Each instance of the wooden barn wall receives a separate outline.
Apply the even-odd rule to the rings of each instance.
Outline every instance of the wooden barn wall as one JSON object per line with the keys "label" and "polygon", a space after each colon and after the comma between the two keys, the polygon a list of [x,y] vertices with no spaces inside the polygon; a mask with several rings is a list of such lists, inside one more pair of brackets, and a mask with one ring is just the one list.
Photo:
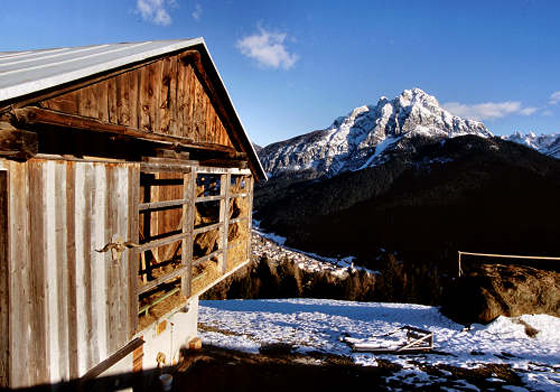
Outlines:
{"label": "wooden barn wall", "polygon": [[8,229],[9,289],[10,383],[13,388],[78,377],[126,344],[135,332],[137,305],[135,293],[136,265],[130,265],[128,252],[124,252],[119,260],[112,260],[111,252],[103,253],[95,252],[107,243],[133,238],[136,211],[130,202],[138,192],[139,168],[138,164],[102,163],[32,159],[26,163],[3,162],[9,173]]}
{"label": "wooden barn wall", "polygon": [[53,110],[88,117],[111,123],[167,135],[171,135],[186,138],[196,142],[208,142],[233,147],[232,143],[223,124],[193,67],[185,64],[175,55],[155,62],[83,88],[43,101],[40,106]]}

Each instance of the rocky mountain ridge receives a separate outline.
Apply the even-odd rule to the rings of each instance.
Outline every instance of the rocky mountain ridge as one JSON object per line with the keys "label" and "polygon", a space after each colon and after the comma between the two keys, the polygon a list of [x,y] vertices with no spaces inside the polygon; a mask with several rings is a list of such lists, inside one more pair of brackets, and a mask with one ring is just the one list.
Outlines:
{"label": "rocky mountain ridge", "polygon": [[530,147],[546,155],[560,159],[560,133],[546,134],[537,135],[533,132],[523,133],[517,131],[510,135],[503,136],[500,138]]}
{"label": "rocky mountain ridge", "polygon": [[331,176],[348,171],[354,171],[378,165],[384,162],[389,151],[407,150],[411,144],[407,143],[407,139],[420,137],[431,140],[444,139],[467,135],[474,135],[486,138],[494,136],[481,122],[463,119],[450,113],[441,107],[436,98],[417,88],[403,91],[393,100],[381,97],[376,105],[362,106],[353,110],[349,115],[337,118],[327,129],[312,132],[284,141],[271,144],[263,148],[259,153],[260,158],[266,171],[272,176],[287,172],[306,171],[311,172],[311,177],[318,177],[324,175]]}

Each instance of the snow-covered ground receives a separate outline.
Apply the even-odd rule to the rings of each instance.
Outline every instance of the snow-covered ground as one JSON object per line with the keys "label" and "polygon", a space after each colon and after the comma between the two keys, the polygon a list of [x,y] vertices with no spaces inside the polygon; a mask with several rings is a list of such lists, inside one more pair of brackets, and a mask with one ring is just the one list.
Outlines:
{"label": "snow-covered ground", "polygon": [[[357,363],[366,366],[376,366],[378,359],[400,364],[403,368],[391,377],[412,387],[428,386],[442,377],[426,373],[426,366],[448,365],[471,369],[488,364],[509,364],[521,378],[527,390],[540,390],[547,391],[560,390],[560,318],[546,315],[527,315],[517,318],[500,317],[487,326],[475,324],[467,329],[443,316],[436,307],[408,304],[384,303],[370,303],[314,299],[283,299],[279,300],[247,300],[201,301],[199,321],[201,325],[200,332],[203,343],[256,353],[263,344],[280,343],[292,345],[300,353],[318,351],[351,357]],[[435,353],[416,355],[402,355],[355,353],[339,339],[343,333],[356,338],[372,338],[392,333],[406,325],[425,329],[435,333]],[[509,385],[496,374],[487,381],[506,390],[526,390],[517,386]],[[479,390],[476,386],[464,380],[456,380],[452,390]],[[538,331],[534,337],[529,337],[526,330],[531,327]]]}

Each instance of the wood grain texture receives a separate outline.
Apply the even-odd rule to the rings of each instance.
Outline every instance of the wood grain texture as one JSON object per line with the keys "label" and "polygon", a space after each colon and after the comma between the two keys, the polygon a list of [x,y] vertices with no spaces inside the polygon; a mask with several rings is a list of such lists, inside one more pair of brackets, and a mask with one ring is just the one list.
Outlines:
{"label": "wood grain texture", "polygon": [[9,333],[10,337],[10,387],[15,388],[29,385],[32,375],[25,366],[20,364],[28,364],[29,353],[32,349],[30,340],[31,336],[29,327],[31,321],[30,306],[26,300],[32,295],[29,285],[29,277],[31,271],[29,247],[22,248],[21,244],[29,244],[29,236],[28,202],[29,194],[27,165],[14,162],[8,162],[10,186],[9,203],[9,245],[10,295],[10,305],[9,309],[10,319]]}
{"label": "wood grain texture", "polygon": [[192,64],[183,62],[177,55],[163,58],[159,60],[66,93],[41,101],[38,106],[46,109],[95,119],[112,124],[125,126],[134,129],[148,131],[163,135],[175,136],[198,143],[212,143],[234,147],[227,133],[235,131],[224,126],[232,121],[223,121],[227,116],[221,107],[215,103],[215,88],[209,88],[210,79],[202,75],[202,68],[195,70]]}
{"label": "wood grain texture", "polygon": [[9,321],[9,305],[10,301],[9,294],[9,262],[8,251],[9,247],[8,236],[8,209],[9,179],[7,170],[0,170],[0,329],[2,332],[0,335],[0,388],[9,388],[9,354],[10,344]]}

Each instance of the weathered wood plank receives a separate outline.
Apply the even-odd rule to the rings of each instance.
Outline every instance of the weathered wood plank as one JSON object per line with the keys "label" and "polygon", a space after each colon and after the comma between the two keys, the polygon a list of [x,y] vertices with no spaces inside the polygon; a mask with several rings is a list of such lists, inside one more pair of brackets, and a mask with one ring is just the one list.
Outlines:
{"label": "weathered wood plank", "polygon": [[30,344],[30,307],[27,301],[33,294],[29,287],[28,279],[31,273],[29,247],[21,247],[21,244],[29,244],[29,238],[28,200],[29,194],[27,165],[14,162],[5,162],[9,167],[9,224],[10,242],[9,247],[10,297],[10,305],[9,309],[10,317],[9,333],[10,337],[10,362],[14,365],[10,365],[10,382],[12,388],[27,386],[32,379],[28,366],[18,366],[26,363],[30,366],[29,360]]}
{"label": "weathered wood plank", "polygon": [[49,298],[48,294],[46,266],[47,250],[45,227],[45,185],[44,170],[40,161],[31,161],[28,163],[29,211],[21,217],[29,215],[29,238],[34,240],[30,242],[30,268],[26,281],[19,282],[30,288],[29,304],[25,307],[32,316],[30,320],[30,335],[25,338],[29,340],[29,352],[30,382],[35,383],[48,382],[49,378],[50,361],[47,331],[48,325],[47,305]]}
{"label": "weathered wood plank", "polygon": [[[130,261],[129,252],[124,252],[121,256],[121,261],[113,264],[116,278],[118,281],[118,313],[116,316],[117,321],[115,346],[111,351],[111,353],[128,342],[128,333],[130,320],[128,316],[129,303],[127,302],[129,289],[129,277],[128,275],[129,269],[128,265]],[[125,241],[130,239],[128,237],[129,225],[129,204],[130,200],[129,193],[128,172],[128,165],[119,164],[115,173],[117,182],[116,201],[116,208],[118,212],[116,224],[117,231],[117,235]]]}
{"label": "weathered wood plank", "polygon": [[188,75],[187,68],[180,62],[176,62],[177,66],[177,76],[176,99],[176,112],[175,116],[176,126],[176,136],[183,136],[188,134],[188,128],[185,122],[187,115],[188,107],[187,103],[188,91]]}
{"label": "weathered wood plank", "polygon": [[83,301],[78,303],[78,307],[84,311],[85,315],[85,332],[84,341],[86,345],[84,353],[86,357],[85,366],[85,370],[89,369],[99,361],[98,354],[96,348],[97,344],[94,333],[94,325],[95,321],[92,282],[92,267],[94,260],[92,257],[94,251],[93,238],[94,234],[91,225],[91,217],[94,216],[93,203],[94,174],[92,164],[86,163],[83,169],[83,182],[84,186],[81,194],[85,201],[83,208],[84,217],[82,224],[84,225],[82,241],[83,279],[84,296]]}
{"label": "weathered wood plank", "polygon": [[158,85],[160,70],[159,63],[154,63],[140,69],[140,83],[139,100],[140,104],[139,123],[139,129],[150,131],[155,131],[158,129],[157,118],[157,111],[159,84]]}
{"label": "weathered wood plank", "polygon": [[170,134],[171,107],[172,95],[171,83],[173,76],[171,73],[171,58],[166,58],[161,60],[160,71],[161,73],[159,77],[160,82],[159,87],[158,114],[159,121],[157,130],[164,134]]}
{"label": "weathered wood plank", "polygon": [[69,379],[70,375],[69,360],[69,341],[68,330],[69,326],[67,308],[69,286],[68,277],[67,238],[66,233],[68,230],[67,212],[66,205],[67,200],[66,171],[66,162],[48,162],[53,164],[55,172],[55,182],[56,186],[54,194],[56,218],[55,231],[56,240],[55,253],[55,262],[57,262],[57,277],[59,288],[56,294],[58,303],[57,310],[59,327],[57,333],[57,337],[59,356],[59,378],[64,379]]}
{"label": "weathered wood plank", "polygon": [[9,179],[7,170],[0,170],[0,331],[3,331],[0,335],[0,388],[9,388],[9,366],[10,334],[9,327],[10,323],[9,318],[9,306],[10,302],[9,293],[10,278],[9,269],[9,261],[8,252],[9,248],[8,237],[8,206],[9,188],[8,183]]}
{"label": "weathered wood plank", "polygon": [[139,128],[140,101],[139,97],[141,88],[140,71],[138,70],[134,72],[128,72],[125,76],[128,81],[129,93],[129,107],[128,105],[129,113],[129,122],[127,125],[132,128]]}
{"label": "weathered wood plank", "polygon": [[107,90],[107,101],[108,109],[107,107],[108,117],[107,121],[110,123],[118,124],[117,108],[118,104],[117,85],[117,78],[111,78],[106,80]]}
{"label": "weathered wood plank", "polygon": [[171,135],[177,136],[179,135],[177,127],[177,98],[178,80],[177,57],[173,56],[170,60],[170,68],[169,73],[170,77],[169,92],[169,126],[168,133]]}
{"label": "weathered wood plank", "polygon": [[57,199],[61,196],[56,194],[56,163],[52,161],[39,161],[39,168],[42,172],[42,182],[36,185],[42,189],[42,198],[30,198],[30,203],[38,203],[39,207],[43,214],[43,235],[39,243],[43,250],[42,258],[34,260],[35,268],[42,264],[43,272],[43,281],[45,296],[44,312],[45,316],[42,322],[42,327],[45,331],[46,341],[46,350],[48,378],[41,382],[55,382],[60,379],[60,362],[61,356],[59,350],[59,329],[66,327],[59,324],[60,319],[58,296],[61,285],[58,272],[60,261],[57,254],[57,234],[56,209]]}
{"label": "weathered wood plank", "polygon": [[186,105],[187,111],[184,117],[184,125],[186,132],[183,133],[182,136],[193,140],[198,141],[195,126],[196,95],[196,77],[191,66],[186,67],[187,73],[187,86]]}
{"label": "weathered wood plank", "polygon": [[205,136],[206,128],[205,120],[206,122],[206,95],[202,86],[195,74],[195,104],[194,121],[195,132],[196,136],[194,140],[200,142],[206,142]]}
{"label": "weathered wood plank", "polygon": [[98,113],[97,112],[96,102],[95,89],[91,86],[87,87],[79,90],[78,106],[78,111],[80,115],[87,117],[97,118]]}
{"label": "weathered wood plank", "polygon": [[105,122],[109,122],[108,97],[108,81],[104,81],[96,84],[90,87],[94,90],[95,99],[94,104],[96,108],[97,112],[96,118],[101,121]]}
{"label": "weathered wood plank", "polygon": [[66,221],[67,226],[66,235],[67,272],[68,289],[66,303],[66,308],[68,324],[67,332],[68,336],[68,355],[69,379],[75,379],[79,377],[78,362],[78,338],[77,325],[78,321],[76,304],[77,294],[77,286],[78,277],[76,271],[76,247],[75,238],[76,226],[75,203],[76,193],[75,184],[75,163],[71,161],[66,162]]}

